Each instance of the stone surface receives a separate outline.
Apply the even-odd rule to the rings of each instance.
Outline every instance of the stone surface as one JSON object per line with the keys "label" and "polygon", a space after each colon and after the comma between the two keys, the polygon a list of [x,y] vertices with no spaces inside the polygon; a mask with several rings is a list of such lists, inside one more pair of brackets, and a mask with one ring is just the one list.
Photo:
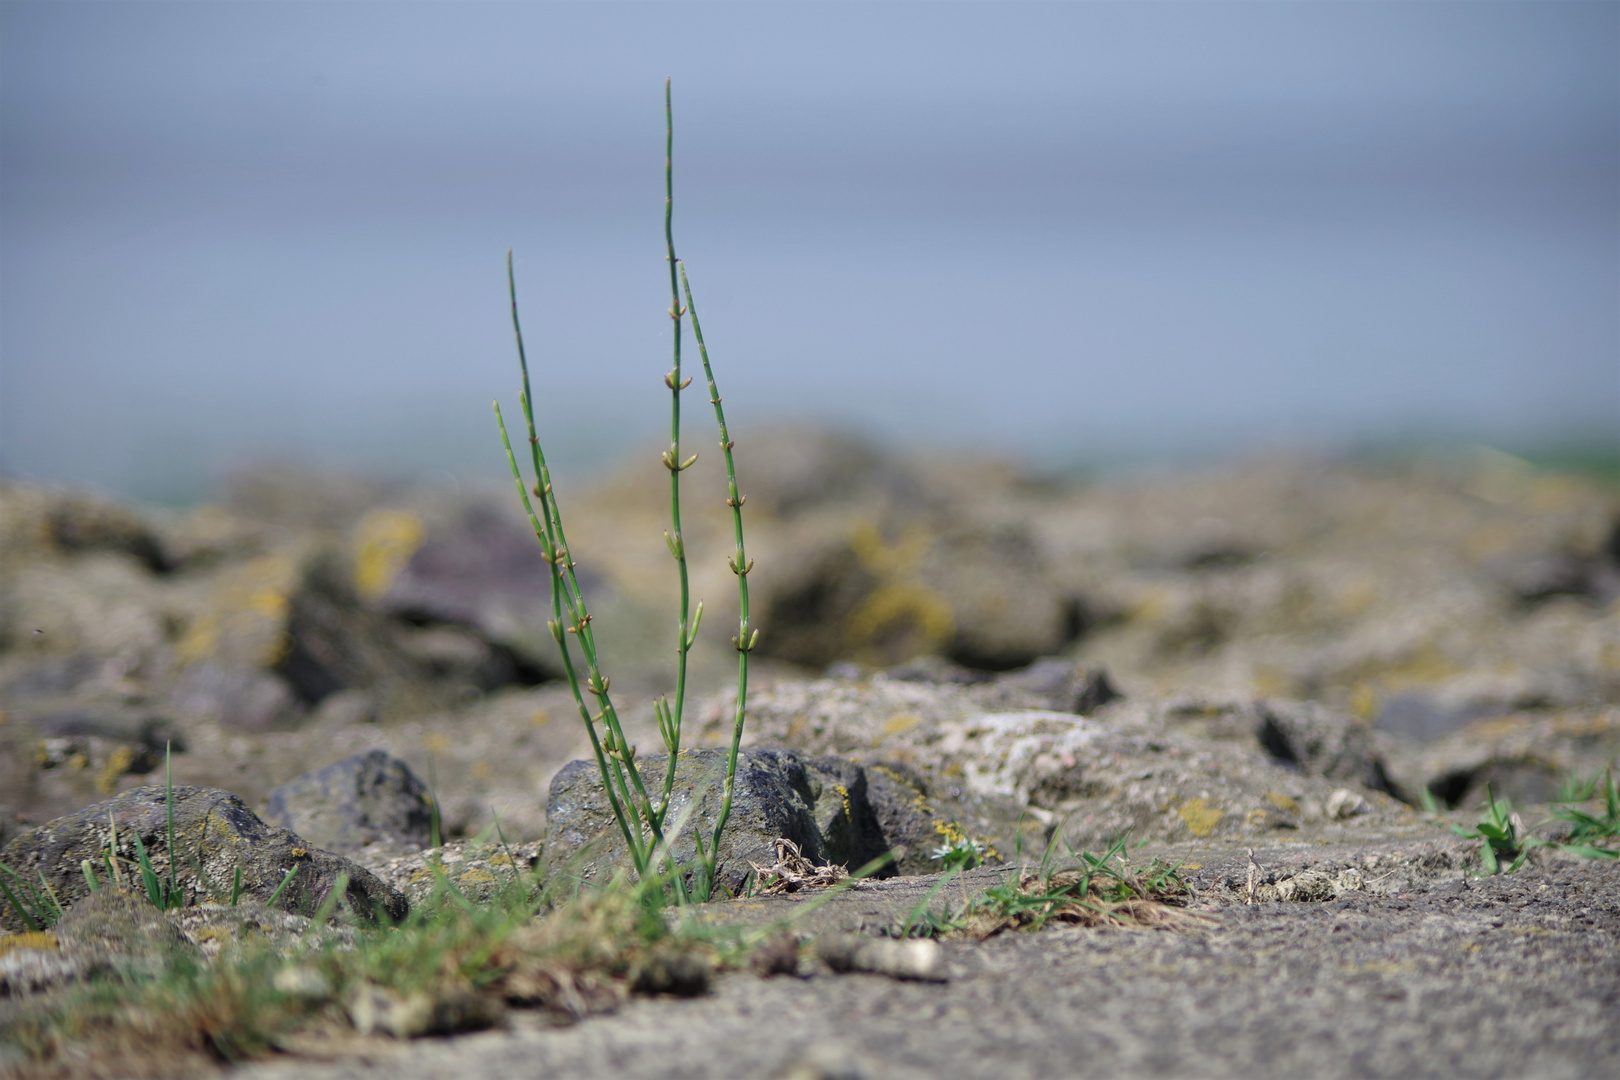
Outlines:
{"label": "stone surface", "polygon": [[[740,893],[753,863],[768,867],[774,860],[776,838],[790,839],[810,862],[860,866],[888,848],[868,801],[862,771],[848,762],[771,749],[751,749],[739,755],[733,804],[717,859],[716,879],[724,893]],[[621,832],[606,797],[596,763],[590,760],[569,763],[553,780],[547,806],[546,875],[564,875],[590,881],[606,881],[615,870],[629,865]],[[677,769],[668,821],[680,827],[670,848],[675,863],[690,863],[696,858],[696,834],[711,836],[722,799],[726,754],[717,750],[683,751]],[[639,760],[644,785],[654,794],[661,789],[667,757],[648,756]]]}
{"label": "stone surface", "polygon": [[330,851],[351,854],[373,845],[398,852],[424,848],[431,842],[432,804],[427,786],[401,761],[378,749],[342,760],[276,787],[269,795],[264,818]]}
{"label": "stone surface", "polygon": [[401,892],[414,905],[427,900],[445,879],[467,898],[479,902],[487,902],[500,891],[526,879],[535,884],[539,883],[538,869],[543,845],[537,842],[510,844],[458,839],[442,846],[406,855],[389,856],[376,849],[360,853],[357,859],[381,879]]}
{"label": "stone surface", "polygon": [[[243,895],[262,902],[269,898],[294,866],[298,869],[279,897],[278,905],[289,912],[313,913],[327,897],[340,874],[348,875],[348,885],[337,906],[364,919],[402,919],[409,911],[404,897],[365,870],[341,856],[312,847],[296,835],[262,821],[235,796],[220,790],[177,785],[174,790],[174,831],[179,854],[175,875],[187,903],[227,899],[239,867]],[[0,860],[31,882],[42,876],[65,907],[90,893],[80,862],[99,863],[111,847],[116,824],[118,857],[136,863],[138,835],[161,879],[169,878],[168,805],[163,786],[140,787],[23,833],[0,849]],[[24,929],[9,905],[0,911],[0,929]]]}
{"label": "stone surface", "polygon": [[[900,1077],[1203,1076],[1242,1079],[1267,1076],[1578,1077],[1606,1075],[1620,1050],[1620,1031],[1612,1022],[1620,962],[1620,876],[1613,865],[1574,861],[1484,880],[1420,879],[1393,895],[1351,890],[1331,900],[1220,905],[1211,928],[1192,934],[1073,929],[1003,934],[980,943],[942,943],[944,982],[906,982],[863,974],[764,979],[745,974],[724,976],[705,999],[633,999],[615,1014],[559,1029],[516,1012],[510,1030],[397,1049],[373,1042],[339,1062],[274,1059],[234,1072],[242,1080],[413,1080],[440,1075],[693,1078],[717,1075]],[[882,910],[904,914],[928,893],[928,879],[896,879],[861,886],[870,895],[897,894]],[[803,901],[783,896],[757,905],[759,916]]]}

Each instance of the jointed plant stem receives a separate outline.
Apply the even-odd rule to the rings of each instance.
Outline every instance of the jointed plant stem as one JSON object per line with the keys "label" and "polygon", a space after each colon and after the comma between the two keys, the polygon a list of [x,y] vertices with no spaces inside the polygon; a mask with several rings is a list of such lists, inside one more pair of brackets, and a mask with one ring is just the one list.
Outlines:
{"label": "jointed plant stem", "polygon": [[[635,761],[636,752],[626,739],[602,672],[588,608],[578,581],[549,472],[536,429],[531,381],[518,311],[512,256],[508,251],[507,266],[512,321],[523,379],[521,403],[525,418],[535,484],[527,487],[497,402],[495,413],[507,459],[523,506],[547,561],[551,581],[552,615],[549,627],[561,654],[565,676],[587,730],[609,802],[638,876],[644,881],[666,877],[683,903],[687,895],[685,879],[670,866],[670,844],[665,834],[680,752],[689,657],[702,617],[703,603],[691,606],[689,573],[681,521],[680,474],[694,463],[697,455],[681,459],[680,393],[692,380],[681,375],[682,319],[690,310],[691,290],[673,242],[673,125],[670,86],[666,79],[665,241],[671,289],[672,365],[664,380],[671,393],[670,443],[661,458],[670,475],[671,527],[665,539],[677,564],[680,594],[675,699],[661,698],[653,706],[669,757],[658,799],[651,798]],[[727,466],[736,545],[732,568],[739,578],[740,624],[734,643],[740,655],[737,709],[718,821],[706,846],[703,835],[693,834],[699,863],[694,892],[700,900],[710,896],[715,882],[718,844],[730,814],[745,710],[749,653],[758,637],[750,628],[746,560],[732,448],[708,356],[693,312],[693,330],[699,346]],[[578,640],[584,671],[583,682],[567,636]],[[596,713],[586,701],[587,693],[596,700]],[[672,823],[672,837],[682,826]]]}
{"label": "jointed plant stem", "polygon": [[680,455],[680,393],[692,380],[681,378],[682,309],[677,278],[677,264],[672,229],[673,201],[673,128],[670,80],[665,81],[666,141],[664,230],[671,291],[670,316],[672,328],[672,366],[664,381],[671,392],[670,447],[661,458],[670,475],[671,532],[666,534],[666,542],[677,564],[680,590],[675,699],[673,705],[664,697],[654,707],[669,756],[661,797],[656,813],[660,825],[667,812],[676,774],[685,696],[689,653],[697,627],[690,624],[690,599],[689,576],[681,522],[680,474],[696,460],[696,454],[683,462]]}
{"label": "jointed plant stem", "polygon": [[[630,805],[629,793],[617,761],[607,756],[590,710],[586,704],[566,638],[561,632],[563,587],[554,546],[550,538],[550,518],[544,527],[536,516],[514,455],[498,402],[494,408],[504,448],[523,504],[550,568],[553,606],[553,618],[550,624],[561,654],[566,678],[588,733],[611,807],[638,873],[644,869],[645,858],[639,827],[633,827],[625,812],[626,805]],[[534,442],[535,454],[540,457],[538,442]],[[525,388],[525,414],[529,413]],[[545,485],[536,485],[536,491],[543,490]]]}
{"label": "jointed plant stem", "polygon": [[[648,851],[662,840],[661,824],[634,762],[635,751],[625,737],[609,693],[608,680],[602,675],[590,616],[575,572],[548,467],[536,430],[531,383],[517,307],[512,256],[508,252],[508,277],[513,325],[523,379],[521,403],[528,431],[532,467],[537,480],[533,493],[541,500],[543,520],[536,516],[510,448],[510,443],[502,424],[502,436],[523,503],[550,567],[553,607],[551,631],[558,644],[570,688],[588,730],[610,800],[623,799],[614,809],[638,874],[645,872]],[[571,634],[578,640],[589,678],[582,690],[565,634]],[[640,823],[634,820],[639,805],[639,816],[653,836],[651,846],[643,841]],[[585,701],[583,689],[596,698],[599,710],[594,716]],[[599,719],[607,732],[599,738],[595,725]]]}
{"label": "jointed plant stem", "polygon": [[746,555],[741,509],[746,498],[739,493],[733,451],[735,444],[729,437],[721,398],[713,373],[684,265],[680,264],[679,274],[708,386],[710,401],[714,409],[727,472],[728,488],[727,504],[732,511],[736,552],[729,564],[737,578],[739,595],[739,626],[737,635],[732,639],[738,654],[738,684],[734,726],[730,744],[720,812],[717,818],[708,856],[708,879],[712,882],[721,834],[728,820],[734,793],[736,768],[746,716],[749,655],[757,642],[759,632],[750,628],[748,577],[753,565]]}

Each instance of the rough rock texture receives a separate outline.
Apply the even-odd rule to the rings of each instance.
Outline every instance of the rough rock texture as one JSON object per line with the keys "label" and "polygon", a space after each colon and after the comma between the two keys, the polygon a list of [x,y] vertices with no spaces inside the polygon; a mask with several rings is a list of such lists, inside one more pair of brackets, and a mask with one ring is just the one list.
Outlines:
{"label": "rough rock texture", "polygon": [[361,853],[357,859],[382,880],[400,891],[414,905],[425,901],[441,884],[441,875],[465,897],[480,902],[489,900],[500,890],[526,878],[538,886],[537,874],[543,845],[537,842],[513,844],[466,841],[452,841],[439,848],[390,857],[376,849]]}
{"label": "rough rock texture", "polygon": [[276,787],[268,797],[264,818],[327,850],[350,855],[373,844],[396,852],[425,848],[431,841],[432,804],[427,786],[414,775],[407,764],[379,749],[347,758]]}
{"label": "rough rock texture", "polygon": [[[1620,496],[1612,485],[1545,471],[1484,450],[1396,463],[1270,458],[1211,470],[1087,483],[1038,482],[1006,465],[953,455],[909,457],[838,435],[774,430],[745,438],[739,455],[762,650],[754,655],[754,686],[768,692],[815,673],[765,654],[803,636],[857,685],[877,671],[927,692],[947,681],[980,693],[952,722],[1034,709],[1104,720],[1103,747],[1149,772],[1156,744],[1178,762],[1174,783],[1113,778],[1125,798],[1114,810],[1035,784],[1036,811],[1087,816],[1098,839],[1116,828],[1172,830],[1220,811],[1212,834],[1254,837],[1248,819],[1306,824],[1340,789],[1383,806],[1366,788],[1476,807],[1488,786],[1526,805],[1620,760]],[[274,786],[356,753],[384,749],[425,776],[433,765],[448,836],[472,834],[499,817],[514,843],[543,836],[546,782],[584,747],[565,691],[523,686],[546,673],[501,622],[517,608],[528,634],[542,617],[523,518],[506,485],[382,485],[337,475],[264,470],[232,479],[221,505],[180,512],[133,508],[102,497],[6,481],[0,488],[0,753],[11,782],[0,790],[0,837],[147,781],[160,728],[174,735],[176,779],[235,791],[256,809]],[[667,476],[651,455],[620,473],[563,492],[606,663],[628,730],[645,751],[658,746],[649,701],[672,687],[669,618],[675,587],[662,537]],[[729,512],[717,454],[694,465],[686,532],[694,595],[709,601],[688,681],[689,702],[726,685],[733,675]],[[851,754],[907,772],[946,820],[1000,849],[1007,835],[967,825],[959,800],[997,798],[928,765],[923,724],[913,739],[857,732]],[[686,746],[722,745],[730,731],[725,713],[691,719]],[[1339,726],[1308,746],[1289,725],[1319,715]],[[1248,789],[1258,759],[1301,784]],[[1271,754],[1251,755],[1260,708],[1274,717]],[[1198,775],[1246,769],[1242,799]],[[1029,660],[1033,665],[995,677],[983,670]],[[1332,820],[1359,827],[1366,813]]]}
{"label": "rough rock texture", "polygon": [[[774,860],[774,841],[779,838],[791,840],[811,862],[860,866],[888,848],[866,797],[866,779],[859,767],[837,759],[818,759],[791,751],[752,748],[739,756],[733,805],[717,858],[717,883],[728,893],[740,892],[753,863],[768,867]],[[547,803],[546,872],[600,882],[628,863],[623,839],[604,791],[595,760],[572,762],[555,776]],[[711,836],[720,805],[727,756],[721,750],[683,751],[677,770],[668,820],[682,825],[671,847],[675,863],[688,863],[696,858],[696,835]],[[643,783],[653,792],[660,790],[668,758],[650,756],[639,760]]]}
{"label": "rough rock texture", "polygon": [[[881,677],[777,685],[752,699],[750,737],[883,767],[944,808],[977,804],[995,831],[970,836],[1007,857],[1016,846],[1041,847],[1057,830],[1076,847],[1100,848],[1126,836],[1135,842],[1211,838],[1254,839],[1310,825],[1313,831],[1358,830],[1385,824],[1408,811],[1367,780],[1382,785],[1383,764],[1362,724],[1332,710],[1266,701],[1116,701],[1085,717],[1034,707],[1042,699],[1006,682],[967,685],[903,682]],[[1026,824],[1042,827],[1020,843],[1015,825],[1027,805]]]}
{"label": "rough rock texture", "polygon": [[[179,858],[175,873],[187,904],[228,899],[236,870],[240,867],[242,895],[261,901],[268,899],[294,866],[298,870],[277,901],[287,912],[314,912],[334,887],[338,874],[347,874],[350,882],[337,907],[366,919],[402,919],[409,911],[404,897],[344,857],[314,848],[296,835],[262,821],[235,796],[220,790],[180,785],[174,788],[174,829]],[[135,838],[138,834],[160,878],[169,879],[168,814],[165,788],[147,785],[18,835],[0,851],[0,860],[31,882],[41,875],[65,907],[89,893],[80,862],[100,863],[113,843],[113,825],[117,828],[117,855],[133,866],[137,855]],[[0,929],[19,930],[25,928],[9,906],[0,911]]]}
{"label": "rough rock texture", "polygon": [[[1418,880],[1395,896],[1353,890],[1328,901],[1222,905],[1208,930],[1189,934],[1072,929],[1001,935],[984,942],[943,943],[943,982],[901,982],[879,975],[725,976],[706,998],[633,1000],[616,1014],[560,1030],[514,1013],[510,1030],[405,1048],[370,1042],[339,1062],[271,1060],[236,1072],[240,1080],[411,1080],[442,1075],[691,1078],[719,1075],[870,1078],[1205,1076],[1248,1080],[1255,1077],[1582,1077],[1607,1075],[1620,1051],[1620,1030],[1612,1021],[1620,969],[1620,880],[1612,864],[1573,861],[1483,880]],[[869,927],[913,909],[939,882],[904,878],[862,886],[848,898],[874,912]],[[763,921],[802,901],[790,896],[726,904]]]}
{"label": "rough rock texture", "polygon": [[[549,572],[534,534],[508,514],[480,504],[441,526],[424,525],[422,540],[387,586],[380,602],[383,609],[417,622],[434,622],[474,628],[483,640],[496,644],[538,672],[560,678],[561,670],[546,622],[549,617]],[[396,521],[396,530],[409,531],[408,521]],[[582,583],[588,588],[595,583],[587,573]]]}

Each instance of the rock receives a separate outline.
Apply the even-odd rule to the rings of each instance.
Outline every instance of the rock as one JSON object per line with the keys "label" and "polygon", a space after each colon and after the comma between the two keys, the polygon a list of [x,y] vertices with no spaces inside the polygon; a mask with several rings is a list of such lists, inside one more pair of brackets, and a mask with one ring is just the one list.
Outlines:
{"label": "rock", "polygon": [[286,648],[272,668],[290,684],[304,702],[317,703],[333,693],[348,689],[368,689],[397,710],[418,711],[457,696],[455,688],[433,686],[434,662],[421,663],[402,648],[394,631],[363,606],[335,556],[323,556],[308,565],[298,589],[290,597],[286,617]]}
{"label": "rock", "polygon": [[1001,675],[997,681],[1004,685],[1043,697],[1048,708],[1058,711],[1086,715],[1124,696],[1110,681],[1107,671],[1101,665],[1078,663],[1065,658],[1045,657],[1026,668]]}
{"label": "rock", "polygon": [[331,730],[376,723],[379,718],[378,703],[373,695],[363,690],[346,690],[337,692],[324,699],[309,713],[308,724],[312,730],[326,729]]}
{"label": "rock", "polygon": [[898,940],[865,938],[842,934],[828,934],[817,938],[815,946],[816,956],[836,972],[865,972],[886,975],[896,979],[922,981],[946,981],[942,952],[939,942],[929,939]]}
{"label": "rock", "polygon": [[8,519],[8,527],[0,532],[0,550],[9,551],[13,557],[29,549],[59,555],[110,553],[128,557],[159,573],[169,568],[169,561],[157,535],[144,515],[130,506],[89,493],[17,484],[0,484],[0,518]]}
{"label": "rock", "polygon": [[247,730],[262,730],[299,722],[305,709],[344,689],[370,690],[391,709],[415,712],[456,697],[456,688],[434,686],[432,666],[412,657],[400,644],[390,623],[360,603],[336,554],[314,540],[304,540],[242,563],[229,564],[208,579],[175,652],[187,669],[176,691],[178,701],[195,715]]}
{"label": "rock", "polygon": [[[1001,682],[969,686],[905,683],[874,677],[866,681],[838,680],[777,684],[750,699],[751,737],[856,760],[867,767],[869,799],[892,809],[911,838],[931,828],[934,834],[901,870],[910,874],[930,869],[923,860],[942,846],[978,842],[1007,859],[1018,849],[1037,858],[1047,842],[1063,841],[1085,850],[1103,849],[1119,839],[1176,841],[1263,836],[1273,831],[1326,826],[1360,829],[1400,813],[1394,801],[1367,788],[1361,792],[1372,812],[1346,819],[1325,819],[1321,808],[1345,782],[1314,775],[1295,761],[1279,761],[1256,736],[1262,702],[1134,699],[1110,703],[1090,718],[1038,708],[1041,697]],[[1288,751],[1317,770],[1355,771],[1355,722],[1278,707],[1269,712],[1279,733],[1294,739]],[[893,819],[880,822],[892,842],[898,830]],[[894,784],[878,783],[885,768]]]}
{"label": "rock", "polygon": [[1325,815],[1330,819],[1341,820],[1371,812],[1371,806],[1363,796],[1347,789],[1340,788],[1331,793],[1323,807]]}
{"label": "rock", "polygon": [[[348,875],[348,886],[337,907],[364,919],[402,919],[409,911],[404,897],[347,858],[315,848],[286,830],[266,824],[232,794],[217,789],[175,785],[173,807],[175,836],[180,855],[174,872],[186,903],[227,898],[239,867],[242,895],[263,902],[272,895],[291,869],[297,869],[277,901],[283,910],[310,913],[320,906],[341,874]],[[168,806],[162,786],[140,787],[18,835],[0,851],[0,860],[31,882],[42,876],[65,907],[90,893],[80,863],[101,864],[112,841],[112,824],[117,825],[117,855],[132,866],[136,858],[135,835],[139,835],[161,879],[169,880]],[[0,910],[0,928],[19,930],[24,928],[10,909]]]}
{"label": "rock", "polygon": [[[774,861],[776,838],[790,839],[810,862],[859,866],[884,851],[882,834],[866,801],[860,770],[843,761],[816,761],[793,751],[750,749],[739,755],[733,806],[719,850],[716,882],[723,893],[739,894],[754,862],[767,867]],[[547,803],[546,875],[561,874],[604,881],[627,862],[623,839],[605,796],[595,761],[575,761],[564,767],[553,780]],[[695,833],[711,836],[720,803],[727,754],[718,750],[695,750],[681,754],[668,821],[681,825],[671,849],[675,864],[689,864],[696,858]],[[649,756],[640,760],[643,782],[653,794],[660,790],[667,758]]]}
{"label": "rock", "polygon": [[1017,837],[1025,815],[1023,806],[1011,800],[975,794],[947,782],[934,794],[925,779],[915,770],[897,762],[872,762],[866,766],[868,800],[882,835],[895,856],[892,872],[903,875],[927,874],[940,870],[945,849],[971,847],[981,861],[993,864],[1010,857],[1018,845]]}
{"label": "rock", "polygon": [[48,655],[32,657],[25,655],[11,655],[0,669],[0,699],[12,705],[24,704],[43,699],[57,699],[72,695],[86,687],[106,680],[110,668],[122,669],[123,665],[93,655],[80,653],[60,656]]}
{"label": "rock", "polygon": [[843,433],[791,427],[773,429],[768,436],[750,443],[746,457],[739,451],[741,479],[751,495],[748,509],[777,518],[795,517],[835,500],[846,503],[859,497],[865,491],[894,481],[893,467],[871,443]]}
{"label": "rock", "polygon": [[[550,576],[536,537],[510,514],[476,504],[464,510],[452,525],[430,530],[382,591],[379,603],[384,610],[415,623],[439,623],[470,628],[484,641],[498,646],[527,669],[526,682],[561,675],[555,644],[546,626],[550,613]],[[595,583],[587,571],[578,571],[589,596]]]}
{"label": "rock", "polygon": [[[945,684],[970,685],[990,681],[994,678],[993,674],[968,668],[942,657],[933,655],[922,655],[887,669],[883,673],[886,678],[897,681]],[[829,665],[829,673],[839,665]],[[858,678],[859,671],[858,666],[854,671]]]}
{"label": "rock", "polygon": [[175,924],[146,897],[128,890],[109,885],[81,897],[67,907],[54,931],[64,952],[127,956],[161,968],[172,956],[195,949]]}
{"label": "rock", "polygon": [[308,708],[285,680],[266,671],[245,667],[225,667],[204,661],[190,667],[181,677],[171,699],[179,712],[191,722],[216,723],[231,729],[252,733],[290,729],[299,726]]}
{"label": "rock", "polygon": [[401,1039],[487,1029],[498,1024],[504,1016],[504,1008],[499,1000],[464,987],[446,987],[403,993],[371,983],[361,983],[350,993],[346,1006],[355,1028],[361,1035],[384,1034]]}
{"label": "rock", "polygon": [[221,483],[222,504],[233,514],[287,528],[339,530],[347,526],[394,491],[392,485],[359,475],[328,469],[315,470],[283,465],[261,464],[230,471]]}
{"label": "rock", "polygon": [[432,806],[428,790],[404,762],[379,749],[344,759],[281,785],[271,792],[266,805],[266,819],[329,851],[350,854],[372,845],[397,851],[425,848],[430,843]]}
{"label": "rock", "polygon": [[909,520],[888,530],[875,520],[862,518],[849,522],[829,520],[795,529],[795,543],[777,553],[777,580],[761,594],[762,624],[773,629],[761,639],[762,653],[818,669],[843,658],[887,668],[922,655],[939,654],[969,669],[1008,670],[1061,650],[1077,633],[1074,602],[1046,579],[1040,553],[1027,532],[1011,522],[989,527],[955,521]]}
{"label": "rock", "polygon": [[1256,736],[1261,746],[1276,760],[1311,775],[1333,780],[1351,781],[1375,790],[1394,791],[1382,760],[1365,725],[1316,703],[1267,701],[1259,705]]}
{"label": "rock", "polygon": [[1557,711],[1529,710],[1510,716],[1477,720],[1424,747],[1392,742],[1388,759],[1398,786],[1414,795],[1426,787],[1443,806],[1471,808],[1485,805],[1487,789],[1521,807],[1549,802],[1566,779],[1600,776],[1606,769],[1620,770],[1620,708],[1610,706]]}
{"label": "rock", "polygon": [[404,894],[413,905],[426,901],[445,879],[468,899],[478,903],[489,903],[503,889],[534,875],[544,846],[540,843],[477,843],[467,840],[453,840],[440,847],[406,855],[387,858],[377,851],[365,851],[359,856],[378,877]]}
{"label": "rock", "polygon": [[168,607],[164,582],[154,576],[145,564],[116,552],[94,551],[71,558],[28,552],[9,558],[5,574],[0,576],[0,651],[59,655],[90,654],[101,657],[146,655],[166,643],[174,614]]}
{"label": "rock", "polygon": [[[86,972],[86,965],[78,958],[63,955],[59,950],[56,935],[49,933],[25,933],[0,937],[0,999],[42,992],[81,978]],[[5,1064],[5,1059],[0,1057],[0,1064]]]}
{"label": "rock", "polygon": [[148,706],[99,701],[86,703],[30,704],[10,711],[10,715],[29,724],[44,738],[94,737],[135,747],[156,759],[170,749],[177,753],[185,752],[186,742],[178,727],[161,712]]}
{"label": "rock", "polygon": [[0,712],[0,846],[16,834],[19,823],[18,814],[32,807],[36,794],[36,778],[38,771],[37,749],[38,737],[30,726],[10,719],[7,714]]}

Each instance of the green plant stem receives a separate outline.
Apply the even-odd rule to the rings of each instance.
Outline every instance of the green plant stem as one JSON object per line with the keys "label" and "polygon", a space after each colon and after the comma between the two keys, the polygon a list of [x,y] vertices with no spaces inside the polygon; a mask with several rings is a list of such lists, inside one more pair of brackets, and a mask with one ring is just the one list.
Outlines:
{"label": "green plant stem", "polygon": [[284,891],[297,873],[301,864],[295,863],[288,871],[266,902],[266,908],[274,907]]}
{"label": "green plant stem", "polygon": [[687,679],[688,657],[695,629],[690,626],[690,597],[689,574],[682,530],[680,496],[681,474],[697,457],[684,461],[680,457],[680,395],[691,379],[682,380],[682,316],[672,224],[673,206],[673,130],[671,84],[665,79],[666,144],[665,176],[666,188],[664,226],[671,295],[669,311],[672,330],[672,366],[664,381],[671,393],[670,447],[661,457],[670,477],[671,531],[665,539],[678,567],[679,593],[676,690],[673,707],[663,698],[658,709],[660,727],[669,755],[657,816],[661,824],[667,812],[676,774]]}
{"label": "green plant stem", "polygon": [[174,814],[174,795],[172,779],[172,742],[166,742],[165,768],[166,788],[167,826],[169,884],[168,896],[171,903],[178,907],[179,890],[177,876],[177,851],[175,837]]}
{"label": "green plant stem", "polygon": [[[567,642],[561,631],[563,586],[548,528],[542,526],[535,513],[510,444],[508,433],[497,401],[494,409],[503,444],[520,497],[550,568],[553,606],[552,632],[561,652],[566,679],[588,734],[613,814],[625,840],[634,865],[640,874],[645,861],[637,830],[633,830],[625,812],[628,795],[622,775],[606,755],[594,720],[585,700]],[[522,354],[521,335],[519,331],[519,349]],[[620,791],[615,791],[616,778]],[[626,799],[621,803],[621,791]]]}
{"label": "green plant stem", "polygon": [[[537,479],[535,491],[545,513],[539,535],[552,568],[554,622],[551,629],[564,655],[565,668],[571,665],[564,632],[571,633],[578,640],[588,673],[586,688],[597,700],[600,712],[593,718],[579,690],[577,676],[569,681],[588,727],[599,718],[608,732],[602,749],[628,808],[640,808],[640,817],[650,829],[653,847],[662,840],[661,824],[634,761],[635,749],[626,739],[608,690],[608,680],[602,675],[589,612],[580,589],[555,494],[534,419],[532,388],[517,306],[512,255],[508,251],[508,276],[513,326],[522,371],[523,391],[520,401],[527,425],[532,467]],[[644,871],[649,846],[640,841],[639,826],[626,835],[638,873]],[[564,606],[568,609],[571,625],[562,624]],[[524,492],[524,501],[533,523],[535,516]],[[604,771],[604,786],[613,782]],[[637,798],[629,796],[633,786]]]}
{"label": "green plant stem", "polygon": [[713,372],[684,264],[680,264],[678,270],[706,378],[711,404],[714,410],[727,473],[728,490],[727,505],[731,507],[736,551],[729,564],[737,579],[739,599],[738,634],[732,639],[738,655],[737,699],[720,810],[712,836],[707,878],[713,880],[721,834],[729,818],[734,793],[736,768],[746,719],[749,655],[757,643],[758,631],[751,628],[748,577],[754,564],[746,556],[742,515],[745,498],[739,493],[733,452],[735,444],[729,437],[722,401]]}

